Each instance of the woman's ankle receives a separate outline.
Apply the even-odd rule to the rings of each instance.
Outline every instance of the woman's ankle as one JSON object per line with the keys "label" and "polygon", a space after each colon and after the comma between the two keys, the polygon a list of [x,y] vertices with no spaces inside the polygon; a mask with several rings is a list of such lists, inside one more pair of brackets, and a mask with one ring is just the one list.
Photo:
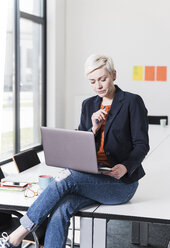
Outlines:
{"label": "woman's ankle", "polygon": [[9,242],[12,246],[17,247],[23,242],[21,240],[21,242],[17,240],[12,240],[9,236]]}
{"label": "woman's ankle", "polygon": [[22,241],[29,232],[29,231],[22,226],[19,227],[9,235],[9,241],[12,245],[17,247],[18,246],[20,245]]}

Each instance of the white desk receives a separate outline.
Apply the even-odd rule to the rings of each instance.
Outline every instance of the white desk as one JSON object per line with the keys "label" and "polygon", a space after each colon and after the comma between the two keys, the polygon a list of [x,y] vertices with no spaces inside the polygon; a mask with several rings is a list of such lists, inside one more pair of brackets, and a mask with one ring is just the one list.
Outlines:
{"label": "white desk", "polygon": [[152,221],[154,218],[158,222],[163,223],[169,221],[170,224],[170,199],[169,195],[170,183],[170,161],[169,154],[168,150],[170,149],[170,135],[143,163],[146,172],[146,176],[140,180],[140,185],[133,199],[129,203],[121,205],[121,207],[118,205],[113,206],[105,205],[100,206],[95,212],[96,215],[100,213],[105,214],[112,214],[124,216],[124,217],[129,216],[129,217],[133,216],[133,218],[137,217],[139,220],[140,216],[143,220]]}
{"label": "white desk", "polygon": [[[86,227],[89,231],[90,227],[93,235],[90,248],[106,248],[106,240],[107,220],[111,219],[126,220],[156,223],[161,223],[170,224],[170,199],[169,195],[170,181],[170,161],[169,157],[170,149],[170,130],[169,126],[164,128],[160,126],[151,125],[149,129],[150,145],[150,151],[143,163],[143,166],[146,172],[146,176],[140,180],[140,185],[134,197],[131,201],[126,204],[118,205],[100,205],[93,213],[93,225],[92,227],[89,219],[89,226]],[[86,248],[86,244],[82,242],[81,248]],[[147,225],[143,225],[147,228]],[[80,213],[81,216],[81,210]]]}
{"label": "white desk", "polygon": [[[24,197],[24,192],[3,191],[1,189],[0,192],[0,208],[16,210],[17,211],[26,211],[30,205],[34,202],[37,197],[29,198]],[[44,164],[46,163],[41,163],[27,170],[15,175],[9,176],[4,179],[6,179],[10,181],[26,182],[30,182],[30,183],[34,182],[38,182],[38,176],[44,174],[52,176],[55,177],[60,169],[59,168],[51,167]]]}

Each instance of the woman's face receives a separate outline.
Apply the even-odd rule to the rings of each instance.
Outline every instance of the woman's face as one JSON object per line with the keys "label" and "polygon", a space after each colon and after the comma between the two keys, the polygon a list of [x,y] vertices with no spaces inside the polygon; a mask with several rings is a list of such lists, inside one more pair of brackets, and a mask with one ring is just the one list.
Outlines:
{"label": "woman's face", "polygon": [[106,68],[102,67],[100,68],[95,70],[89,73],[88,76],[87,76],[92,88],[97,95],[103,98],[104,97],[109,97],[109,98],[113,96],[114,86],[113,82],[116,78],[116,73],[115,69],[112,75],[111,75]]}

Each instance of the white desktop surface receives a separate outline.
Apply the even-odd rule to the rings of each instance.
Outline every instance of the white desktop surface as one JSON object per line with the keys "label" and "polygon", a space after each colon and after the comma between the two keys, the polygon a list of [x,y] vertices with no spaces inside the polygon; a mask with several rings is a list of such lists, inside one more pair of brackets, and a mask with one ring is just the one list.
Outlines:
{"label": "white desktop surface", "polygon": [[[49,175],[54,177],[57,176],[58,171],[62,170],[60,169],[55,167],[51,167],[44,164],[46,163],[41,163],[29,169],[18,174],[9,176],[4,179],[10,181],[24,182],[33,183],[31,182],[37,183],[38,181],[38,176],[41,175]],[[18,207],[28,208],[36,199],[37,197],[28,198],[24,196],[24,191],[20,192],[3,190],[0,190],[0,206],[6,205],[6,206],[10,207],[14,206],[14,209],[19,209]],[[40,193],[43,192],[39,189],[38,190],[40,195]]]}
{"label": "white desktop surface", "polygon": [[22,172],[14,175],[15,174],[5,177],[5,180],[11,181],[22,182],[35,183],[33,182],[38,183],[38,177],[41,175],[48,175],[53,177],[57,176],[58,172],[62,170],[61,168],[48,166],[43,162]]}
{"label": "white desktop surface", "polygon": [[[58,174],[63,168],[54,167],[48,166],[44,163],[41,163],[29,169],[18,174],[6,177],[4,180],[22,182],[29,182],[31,183],[38,182],[38,176],[41,175],[49,175],[54,177],[58,175]],[[14,210],[20,210],[20,208],[24,208],[22,209],[25,210],[36,200],[38,196],[36,196],[32,198],[26,198],[24,195],[24,191],[20,192],[12,191],[0,190],[0,208],[5,207],[12,208],[12,206]],[[94,211],[98,205],[93,205],[85,209],[84,207],[81,211],[82,212],[86,212],[90,213],[94,212]],[[39,189],[39,191],[38,189],[39,195],[42,191]]]}
{"label": "white desktop surface", "polygon": [[24,197],[24,192],[20,192],[6,191],[0,191],[0,208],[3,208],[4,205],[4,209],[9,209],[7,208],[14,210],[22,210],[20,207],[26,210],[26,208],[27,208],[35,201],[37,197],[29,198]]}

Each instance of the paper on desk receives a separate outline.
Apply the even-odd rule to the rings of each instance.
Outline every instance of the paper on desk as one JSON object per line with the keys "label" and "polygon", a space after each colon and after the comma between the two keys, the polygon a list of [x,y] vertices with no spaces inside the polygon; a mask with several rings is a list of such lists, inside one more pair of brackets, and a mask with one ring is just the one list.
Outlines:
{"label": "paper on desk", "polygon": [[21,182],[34,183],[38,183],[38,175],[34,175],[32,174],[28,175],[17,174],[9,176],[8,176],[1,180],[2,181],[17,182]]}

